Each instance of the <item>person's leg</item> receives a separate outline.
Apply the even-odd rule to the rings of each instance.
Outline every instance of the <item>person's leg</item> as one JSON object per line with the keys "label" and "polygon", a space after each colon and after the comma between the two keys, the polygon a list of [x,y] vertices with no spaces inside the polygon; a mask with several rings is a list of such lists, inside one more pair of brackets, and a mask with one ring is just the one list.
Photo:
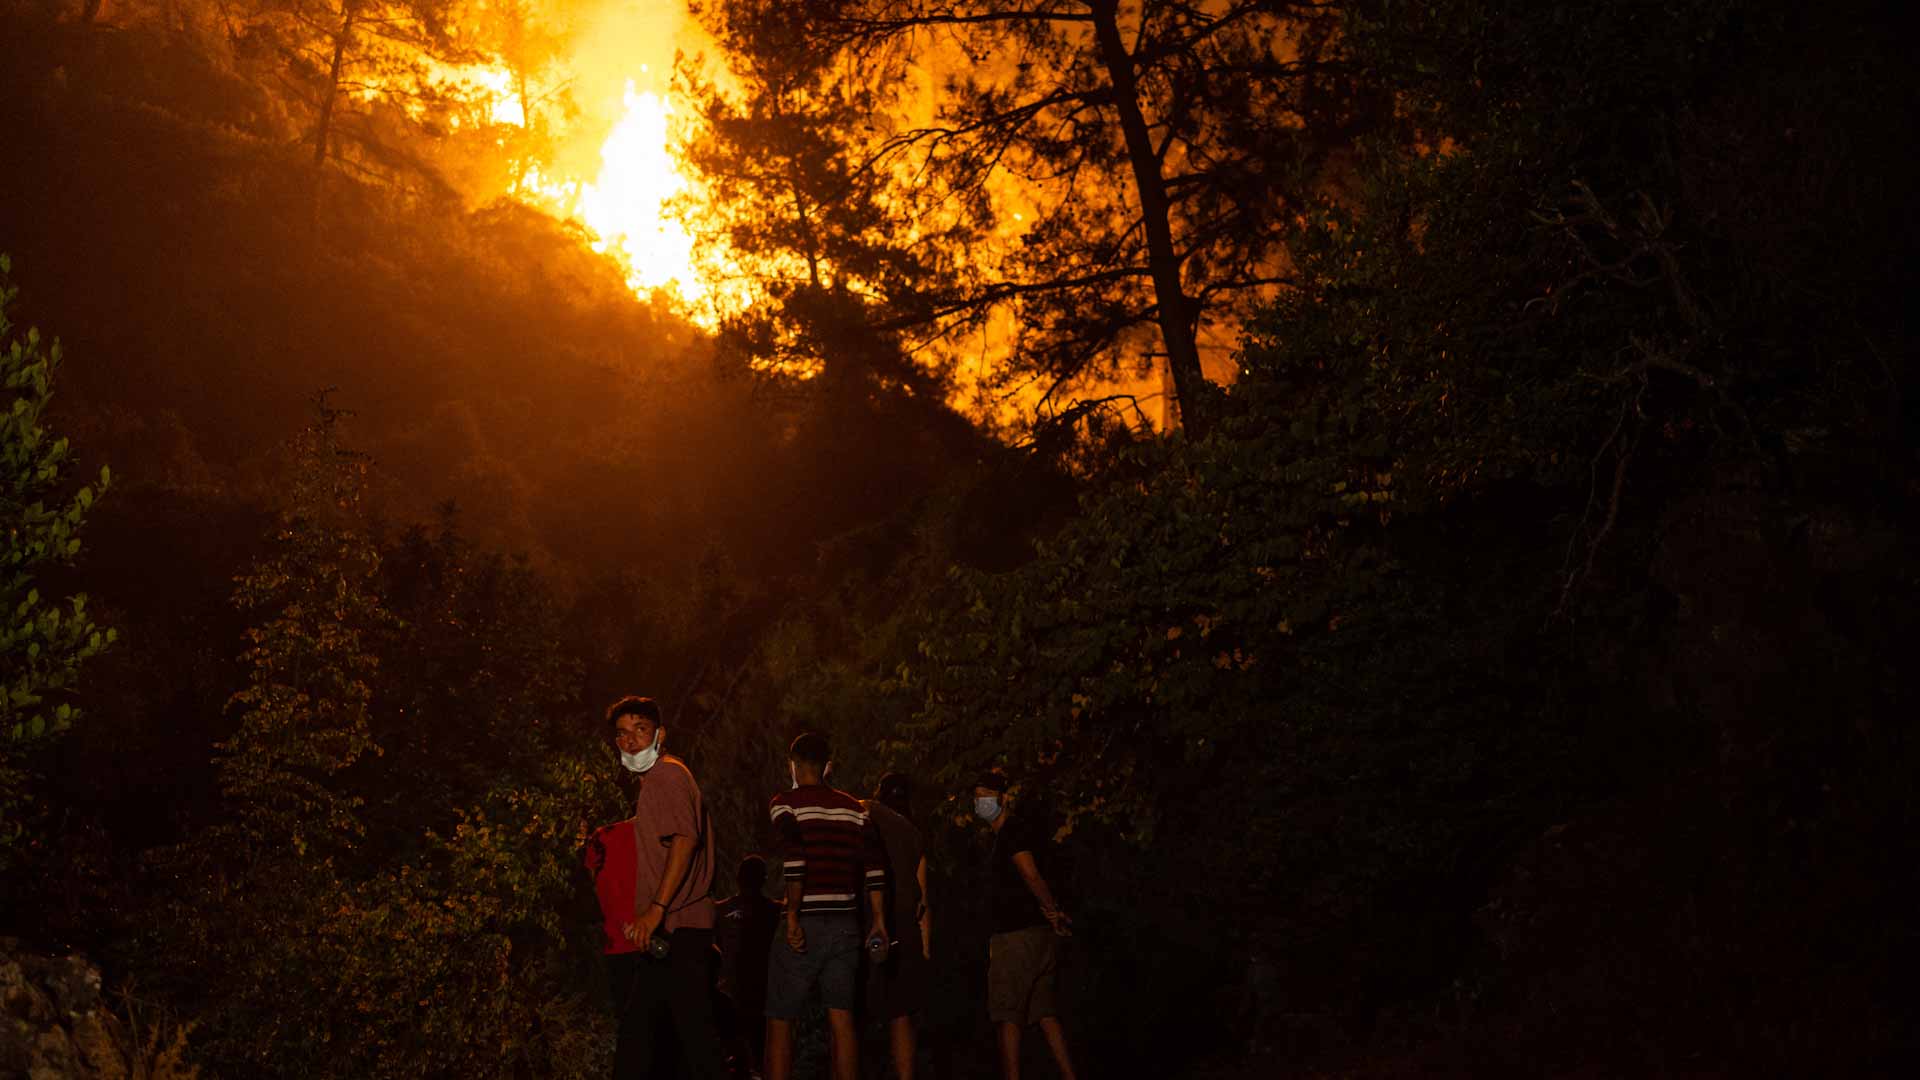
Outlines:
{"label": "person's leg", "polygon": [[742,1049],[745,1044],[744,1030],[739,1006],[735,999],[726,992],[716,991],[713,997],[715,1025],[720,1037],[724,1062],[731,1077],[744,1076],[746,1059]]}
{"label": "person's leg", "polygon": [[817,985],[828,1015],[834,1077],[838,1080],[854,1080],[858,1073],[859,1044],[854,1010],[858,1002],[859,971],[863,955],[859,928],[851,916],[836,916],[808,926],[810,949],[820,950]]}
{"label": "person's leg", "polygon": [[888,1018],[890,1053],[895,1073],[899,1080],[912,1080],[916,1067],[918,1034],[916,1018],[926,1011],[927,1003],[928,962],[915,941],[895,949],[881,969],[881,1000],[876,1006],[876,1015]]}
{"label": "person's leg", "polygon": [[890,1047],[894,1070],[898,1080],[913,1080],[916,1047],[914,1023],[911,1015],[892,1018],[889,1025]]}
{"label": "person's leg", "polygon": [[989,940],[988,995],[989,1017],[995,1024],[998,1035],[1002,1073],[1006,1080],[1018,1080],[1021,1068],[1020,1049],[1023,1028],[1032,1018],[1033,994],[1039,958],[1035,950],[1036,938],[1026,930],[994,934]]}
{"label": "person's leg", "polygon": [[769,1017],[766,1023],[765,1046],[765,1080],[790,1080],[792,1073],[792,1062],[793,1050],[791,1021],[775,1017]]}
{"label": "person's leg", "polygon": [[639,952],[608,957],[608,968],[616,1022],[616,1039],[613,1077],[617,1080],[645,1080],[652,1072],[656,1047],[654,1025],[659,988],[649,961]]}
{"label": "person's leg", "polygon": [[1075,1074],[1071,1061],[1063,1028],[1056,1016],[1048,1016],[1040,1019],[1038,1023],[1063,1080],[1075,1080]]}
{"label": "person's leg", "polygon": [[852,1010],[829,1007],[827,1011],[829,1025],[833,1075],[836,1080],[857,1080],[859,1048],[857,1031]]}
{"label": "person's leg", "polygon": [[[682,1043],[676,1029],[676,1020],[664,996],[650,1011],[653,1018],[652,1064],[647,1074],[647,1080],[685,1080],[689,1072],[684,1062]],[[670,974],[661,983],[670,990],[671,979]]]}
{"label": "person's leg", "polygon": [[743,1040],[746,1068],[745,1075],[752,1077],[764,1077],[766,1037],[767,1028],[763,1001],[757,1000],[742,1005],[740,1022]]}
{"label": "person's leg", "polygon": [[1000,1022],[996,1024],[998,1031],[1002,1080],[1019,1080],[1020,1070],[1020,1054],[1021,1028],[1018,1023],[1008,1022]]}
{"label": "person's leg", "polygon": [[793,1065],[793,1023],[805,1015],[817,955],[813,937],[803,918],[803,928],[808,930],[808,952],[795,954],[782,937],[772,944],[769,954],[764,1005],[765,1014],[764,1075],[767,1080],[791,1080]]}
{"label": "person's leg", "polygon": [[723,1080],[725,1073],[713,1012],[709,961],[713,932],[703,929],[680,928],[671,933],[672,945],[667,963],[671,968],[667,1002],[671,1010],[688,1074],[701,1080]]}

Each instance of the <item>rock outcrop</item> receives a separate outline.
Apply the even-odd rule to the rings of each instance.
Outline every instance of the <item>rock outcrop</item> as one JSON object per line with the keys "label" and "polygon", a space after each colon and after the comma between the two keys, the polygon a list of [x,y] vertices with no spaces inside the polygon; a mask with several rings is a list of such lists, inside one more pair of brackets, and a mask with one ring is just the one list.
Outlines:
{"label": "rock outcrop", "polygon": [[184,1043],[176,1036],[166,1046],[157,1038],[136,1039],[104,998],[100,970],[80,956],[46,957],[22,949],[16,940],[0,937],[0,1080],[187,1080],[194,1071],[179,1064]]}

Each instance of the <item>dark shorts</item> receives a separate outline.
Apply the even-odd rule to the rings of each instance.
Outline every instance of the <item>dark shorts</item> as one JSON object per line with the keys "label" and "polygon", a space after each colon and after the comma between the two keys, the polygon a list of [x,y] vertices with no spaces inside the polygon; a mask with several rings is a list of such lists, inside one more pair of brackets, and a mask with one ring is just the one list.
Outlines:
{"label": "dark shorts", "polygon": [[1055,1000],[1056,936],[1048,925],[992,935],[989,944],[988,1002],[990,1018],[995,1022],[1023,1024],[1058,1015]]}
{"label": "dark shorts", "polygon": [[769,952],[765,1015],[768,1019],[803,1019],[809,998],[816,985],[826,1008],[851,1011],[856,1005],[856,978],[863,953],[860,929],[851,915],[801,915],[799,921],[805,937],[805,953],[794,953],[787,943],[784,924],[777,931]]}
{"label": "dark shorts", "polygon": [[867,1005],[870,1015],[888,1019],[914,1015],[925,1011],[928,996],[929,964],[923,952],[918,924],[911,924],[900,936],[901,940],[892,947],[884,964],[868,967],[867,992]]}

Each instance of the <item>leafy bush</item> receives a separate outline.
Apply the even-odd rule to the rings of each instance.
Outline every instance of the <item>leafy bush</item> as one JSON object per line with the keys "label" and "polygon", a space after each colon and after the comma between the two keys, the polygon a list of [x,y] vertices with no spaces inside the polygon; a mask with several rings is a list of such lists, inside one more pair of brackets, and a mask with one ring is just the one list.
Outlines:
{"label": "leafy bush", "polygon": [[80,533],[98,497],[110,487],[111,473],[103,466],[95,482],[75,485],[71,479],[76,454],[66,438],[55,436],[42,423],[63,358],[59,342],[44,343],[37,329],[18,330],[8,316],[18,294],[12,282],[10,259],[0,254],[0,384],[5,387],[4,410],[0,412],[0,522],[7,536],[0,557],[0,686],[0,866],[28,836],[22,754],[70,727],[78,714],[71,700],[82,665],[116,640],[116,630],[96,625],[87,611],[87,595],[74,594],[63,607],[43,598],[35,581],[46,569],[70,563],[81,549]]}

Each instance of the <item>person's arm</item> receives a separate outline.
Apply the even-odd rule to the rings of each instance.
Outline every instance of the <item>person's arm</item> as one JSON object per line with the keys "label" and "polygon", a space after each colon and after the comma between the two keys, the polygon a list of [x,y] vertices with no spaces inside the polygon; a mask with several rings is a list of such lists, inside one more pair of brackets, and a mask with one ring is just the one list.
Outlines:
{"label": "person's arm", "polygon": [[887,940],[886,915],[886,899],[884,889],[868,891],[869,904],[871,916],[870,928],[867,936],[869,941],[877,935],[883,940]]}
{"label": "person's arm", "polygon": [[927,866],[924,856],[919,861],[914,872],[919,888],[920,901],[918,912],[918,920],[924,957],[931,960],[931,935],[932,921],[927,882]]}
{"label": "person's arm", "polygon": [[887,941],[886,908],[887,867],[885,847],[870,816],[862,825],[862,861],[865,885],[871,913],[871,922],[867,937],[870,941],[876,935]]}
{"label": "person's arm", "polygon": [[668,843],[668,857],[659,882],[652,896],[635,895],[635,905],[646,905],[637,912],[628,938],[636,944],[644,944],[663,923],[684,882],[694,857],[701,818],[700,794],[691,774],[673,758],[659,763],[642,783],[663,785],[654,804],[661,809],[645,825],[645,831]]}
{"label": "person's arm", "polygon": [[789,948],[798,953],[805,952],[805,937],[799,921],[801,904],[803,899],[806,862],[803,836],[800,830],[797,817],[791,807],[781,804],[776,796],[769,809],[769,818],[775,834],[775,848],[781,860],[785,889],[786,938]]}
{"label": "person's arm", "polygon": [[732,899],[716,906],[713,940],[713,949],[718,961],[717,990],[730,999],[738,1000],[741,941],[745,913],[750,910],[751,899],[744,894],[737,894]]}
{"label": "person's arm", "polygon": [[1012,856],[1012,862],[1025,884],[1038,903],[1042,913],[1056,934],[1063,937],[1070,935],[1070,921],[1056,903],[1049,887],[1039,871],[1033,854],[1029,851],[1019,851]]}
{"label": "person's arm", "polygon": [[659,910],[666,910],[679,889],[692,861],[696,845],[695,837],[685,834],[675,834],[672,839],[667,863],[659,889],[653,901]]}
{"label": "person's arm", "polygon": [[792,951],[799,953],[805,953],[805,935],[799,920],[799,913],[804,894],[804,879],[797,877],[790,877],[786,883],[786,932],[787,942]]}
{"label": "person's arm", "polygon": [[[676,894],[691,864],[696,844],[694,837],[686,834],[673,834],[666,864],[659,887],[654,896],[647,898],[644,909],[636,913],[636,919],[629,931],[629,939],[637,944],[647,941],[665,918],[672,899]],[[636,906],[642,902],[642,898],[636,895]]]}

